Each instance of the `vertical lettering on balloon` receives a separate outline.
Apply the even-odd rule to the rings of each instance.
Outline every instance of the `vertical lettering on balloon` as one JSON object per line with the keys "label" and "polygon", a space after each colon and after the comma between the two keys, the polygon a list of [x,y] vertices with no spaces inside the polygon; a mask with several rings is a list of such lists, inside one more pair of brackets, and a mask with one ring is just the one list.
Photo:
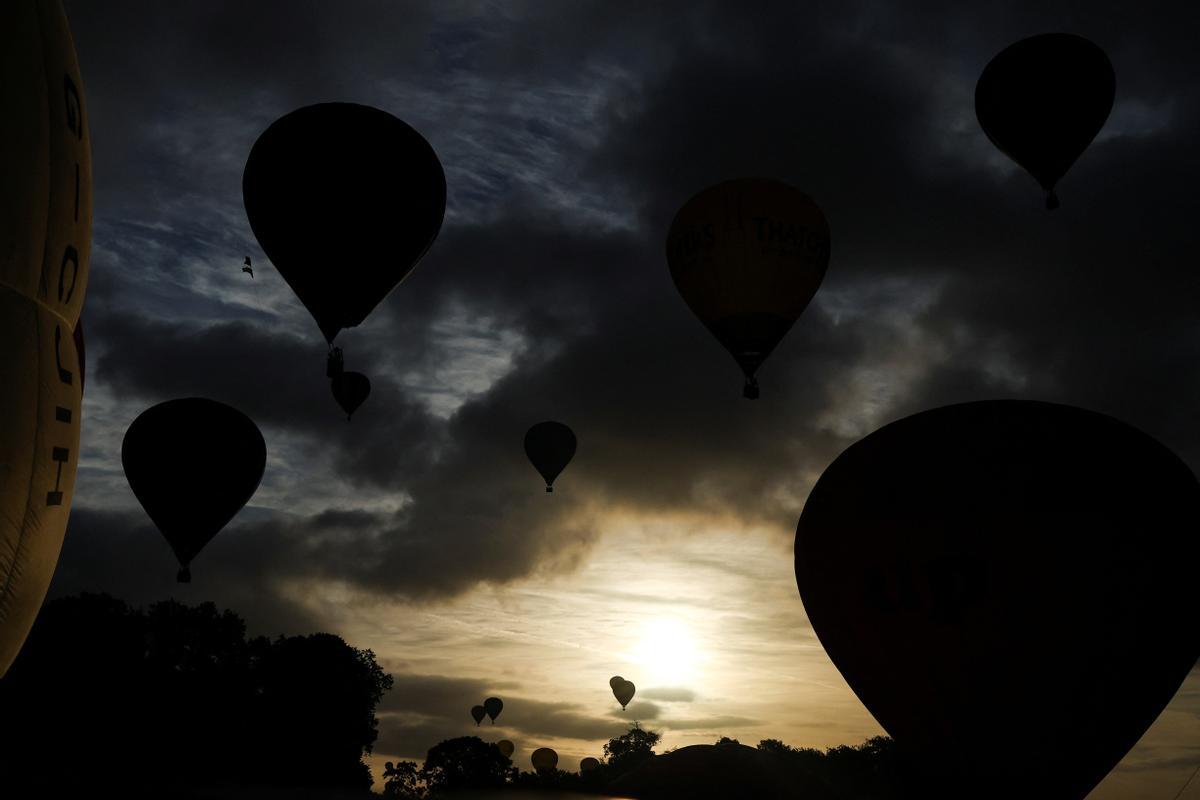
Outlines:
{"label": "vertical lettering on balloon", "polygon": [[49,506],[61,505],[63,501],[63,493],[60,489],[61,483],[63,465],[69,460],[70,452],[68,448],[53,447],[51,458],[58,463],[55,489],[47,493],[47,499],[46,504]]}
{"label": "vertical lettering on balloon", "polygon": [[61,326],[56,325],[55,330],[55,350],[56,364],[60,381],[67,385],[73,384],[73,376],[72,372],[63,367],[61,359],[61,345],[62,335]]}
{"label": "vertical lettering on balloon", "polygon": [[68,128],[79,140],[83,140],[83,129],[82,108],[79,93],[74,83],[69,75],[64,75],[64,90],[66,106],[66,122]]}
{"label": "vertical lettering on balloon", "polygon": [[[60,270],[60,275],[58,289],[58,301],[65,303],[69,303],[76,285],[79,271],[78,252],[73,246],[68,245],[64,253]],[[65,287],[65,277],[68,265],[71,265],[72,279],[69,288]]]}

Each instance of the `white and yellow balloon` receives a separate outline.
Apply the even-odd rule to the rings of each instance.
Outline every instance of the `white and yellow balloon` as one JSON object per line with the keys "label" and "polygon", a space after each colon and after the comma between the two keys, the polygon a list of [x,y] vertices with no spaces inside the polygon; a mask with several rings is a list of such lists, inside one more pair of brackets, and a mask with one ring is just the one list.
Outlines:
{"label": "white and yellow balloon", "polygon": [[5,0],[0,5],[0,104],[5,120],[0,127],[0,342],[5,343],[0,369],[0,677],[5,673],[23,644],[44,599],[58,559],[69,514],[78,459],[82,382],[79,355],[72,335],[78,321],[86,287],[92,213],[90,140],[78,64],[68,24],[59,0]]}

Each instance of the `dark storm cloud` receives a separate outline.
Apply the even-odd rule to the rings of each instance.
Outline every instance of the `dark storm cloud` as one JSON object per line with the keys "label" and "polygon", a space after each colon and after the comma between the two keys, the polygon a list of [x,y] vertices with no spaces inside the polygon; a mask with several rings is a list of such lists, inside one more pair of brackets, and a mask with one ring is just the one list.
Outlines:
{"label": "dark storm cloud", "polygon": [[[99,32],[115,18],[86,5],[71,9],[93,107],[98,178],[123,214],[154,221],[161,174],[186,182],[182,199],[168,199],[169,231],[106,221],[107,276],[98,267],[88,311],[97,344],[97,376],[123,403],[143,404],[177,394],[206,394],[242,407],[290,450],[312,456],[310,481],[387,489],[408,498],[400,511],[273,516],[244,522],[247,542],[268,542],[283,552],[244,555],[254,568],[214,560],[210,569],[345,579],[372,592],[428,598],[522,577],[541,565],[569,568],[596,538],[604,511],[729,515],[790,531],[812,478],[854,437],[898,415],[949,402],[1012,394],[1082,404],[1127,417],[1194,459],[1199,445],[1189,413],[1198,398],[1197,282],[1189,261],[1195,160],[1194,59],[1173,17],[1108,20],[1102,8],[1057,16],[1032,5],[987,12],[990,28],[954,4],[905,15],[870,3],[814,10],[786,3],[753,15],[733,5],[703,5],[686,14],[648,5],[629,16],[587,5],[582,24],[554,6],[517,6],[506,19],[442,16],[407,5],[404,19],[368,3],[347,18],[318,4],[281,17],[276,5],[188,5],[180,17],[149,9],[109,36]],[[297,102],[424,76],[432,85],[509,92],[527,131],[491,130],[470,162],[471,191],[502,192],[502,209],[449,224],[427,259],[352,338],[356,366],[372,376],[373,395],[349,427],[332,410],[316,335],[304,340],[189,284],[170,257],[198,246],[240,254],[240,163],[263,122]],[[674,293],[663,257],[664,233],[677,206],[706,184],[748,173],[781,177],[808,191],[824,207],[833,228],[833,257],[823,292],[760,372],[763,399],[743,402],[737,369]],[[1118,131],[1092,147],[1062,184],[1063,209],[1047,216],[1033,180],[1000,164],[974,121],[970,93],[979,68],[1012,37],[1060,25],[1112,39],[1121,103],[1172,109],[1169,120]],[[518,336],[506,374],[442,419],[421,405],[409,374],[428,387],[457,345],[437,327],[456,311],[502,343],[504,331]],[[644,71],[600,97],[589,138],[558,141],[538,89],[599,63]],[[581,447],[553,497],[543,496],[519,446],[530,423],[557,418],[576,429]],[[530,188],[554,184],[528,176],[565,162],[578,195],[607,199],[635,228],[625,229]],[[461,144],[473,105],[430,113],[430,140]],[[155,245],[173,282],[130,288],[119,268],[143,260]],[[184,298],[174,317],[162,310],[175,290]]]}

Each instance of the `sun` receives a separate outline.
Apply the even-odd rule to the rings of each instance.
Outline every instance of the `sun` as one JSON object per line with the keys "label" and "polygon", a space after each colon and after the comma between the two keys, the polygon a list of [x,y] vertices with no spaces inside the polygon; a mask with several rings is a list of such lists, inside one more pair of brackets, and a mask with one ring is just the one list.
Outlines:
{"label": "sun", "polygon": [[638,669],[638,679],[627,678],[640,681],[647,686],[682,686],[696,680],[701,655],[696,645],[695,637],[686,625],[676,620],[660,619],[644,624],[641,638],[633,649],[631,656]]}

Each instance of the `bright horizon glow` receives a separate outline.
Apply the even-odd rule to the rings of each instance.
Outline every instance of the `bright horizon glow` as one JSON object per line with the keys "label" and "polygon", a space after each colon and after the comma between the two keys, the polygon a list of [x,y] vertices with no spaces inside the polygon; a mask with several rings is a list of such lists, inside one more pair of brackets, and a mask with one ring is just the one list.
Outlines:
{"label": "bright horizon glow", "polygon": [[665,618],[644,623],[641,637],[630,656],[637,666],[639,675],[648,687],[652,685],[686,686],[694,682],[698,676],[698,667],[702,657],[696,645],[695,637],[686,624],[675,619]]}

